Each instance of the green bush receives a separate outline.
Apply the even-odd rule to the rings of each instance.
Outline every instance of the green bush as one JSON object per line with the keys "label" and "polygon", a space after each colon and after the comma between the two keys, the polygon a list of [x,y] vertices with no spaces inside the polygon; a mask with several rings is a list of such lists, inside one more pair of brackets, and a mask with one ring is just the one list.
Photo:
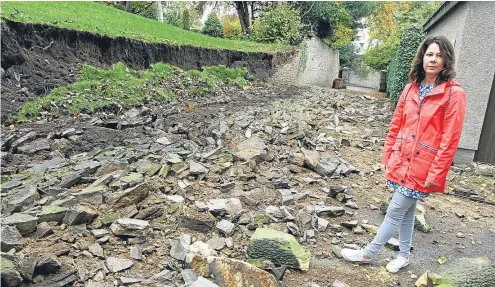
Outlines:
{"label": "green bush", "polygon": [[367,50],[364,55],[364,60],[367,65],[377,70],[383,70],[387,68],[391,61],[397,50],[398,43],[396,44],[381,44]]}
{"label": "green bush", "polygon": [[297,10],[288,6],[287,4],[283,4],[271,9],[263,12],[259,18],[254,23],[252,33],[252,39],[259,42],[276,43],[281,43],[295,45],[301,42],[302,38],[301,31],[301,19]]}
{"label": "green bush", "polygon": [[182,28],[188,30],[189,30],[191,25],[191,19],[189,11],[186,9],[184,9],[182,15],[182,22],[181,20]]}
{"label": "green bush", "polygon": [[235,40],[241,39],[242,35],[242,29],[240,23],[239,18],[237,18],[232,21],[228,21],[224,23],[223,30],[223,34],[224,38],[229,39],[237,39]]}
{"label": "green bush", "polygon": [[207,21],[205,23],[202,31],[204,34],[209,35],[215,37],[222,37],[223,35],[223,28],[222,24],[217,16],[215,12],[212,12],[208,17]]}
{"label": "green bush", "polygon": [[415,56],[418,47],[424,39],[425,36],[423,32],[422,27],[418,24],[414,24],[405,30],[400,40],[399,46],[395,55],[392,59],[387,71],[387,95],[393,102],[397,103],[398,100],[404,87],[408,82],[408,74],[410,70],[412,62]]}

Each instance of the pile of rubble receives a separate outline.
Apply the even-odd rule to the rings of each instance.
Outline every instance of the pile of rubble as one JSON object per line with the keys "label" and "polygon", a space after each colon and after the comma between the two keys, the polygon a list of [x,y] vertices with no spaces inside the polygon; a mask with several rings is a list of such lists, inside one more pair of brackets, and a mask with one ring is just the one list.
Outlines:
{"label": "pile of rubble", "polygon": [[[272,105],[252,108],[225,117],[221,114],[207,122],[176,123],[165,130],[164,118],[143,123],[151,137],[130,139],[128,145],[102,147],[66,158],[59,151],[56,142],[77,140],[85,131],[74,129],[53,132],[45,138],[38,138],[35,131],[22,134],[14,133],[2,139],[3,158],[14,153],[35,154],[46,150],[50,155],[48,160],[33,164],[22,172],[3,175],[2,187],[1,286],[22,286],[29,282],[37,286],[127,286],[135,284],[141,286],[277,286],[288,269],[307,271],[314,255],[309,245],[317,240],[330,241],[329,256],[340,257],[340,247],[360,248],[362,243],[347,240],[349,234],[373,234],[378,227],[351,218],[358,207],[348,186],[335,186],[332,181],[339,178],[362,178],[369,174],[360,171],[351,163],[357,159],[341,157],[339,151],[351,146],[364,150],[380,150],[391,112],[388,102],[359,96],[347,96],[340,92],[319,89],[293,100],[275,101]],[[429,231],[420,211],[418,229]],[[388,242],[397,249],[397,238]],[[346,286],[337,280],[333,286]]]}

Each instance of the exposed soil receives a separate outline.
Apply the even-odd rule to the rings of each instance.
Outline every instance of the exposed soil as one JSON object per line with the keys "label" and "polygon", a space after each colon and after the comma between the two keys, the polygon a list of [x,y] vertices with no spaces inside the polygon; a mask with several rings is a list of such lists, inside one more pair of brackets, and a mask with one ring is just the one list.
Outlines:
{"label": "exposed soil", "polygon": [[292,56],[293,52],[277,53],[273,54],[218,50],[185,46],[183,47],[164,44],[148,43],[122,38],[113,38],[40,24],[26,24],[3,20],[1,30],[1,55],[2,83],[1,113],[3,121],[18,111],[21,105],[34,97],[47,94],[54,88],[74,82],[83,63],[99,67],[105,67],[118,62],[122,62],[133,68],[140,69],[148,68],[151,64],[158,62],[165,62],[178,66],[183,69],[197,69],[203,66],[222,65],[229,67],[247,67],[250,73],[260,80],[265,80],[274,73],[274,67],[286,61]]}

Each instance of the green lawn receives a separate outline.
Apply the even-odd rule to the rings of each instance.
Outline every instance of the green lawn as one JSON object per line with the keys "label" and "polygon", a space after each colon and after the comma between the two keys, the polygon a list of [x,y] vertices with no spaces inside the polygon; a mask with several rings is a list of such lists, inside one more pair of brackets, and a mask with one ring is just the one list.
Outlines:
{"label": "green lawn", "polygon": [[149,19],[107,6],[99,3],[86,1],[87,2],[1,2],[1,17],[14,21],[28,23],[42,23],[58,27],[82,31],[87,31],[92,33],[114,37],[120,36],[148,42],[165,43],[175,45],[184,45],[217,49],[235,50],[249,52],[262,52],[271,53],[290,50],[290,46],[271,44],[265,44],[248,41],[230,40],[206,36],[202,34],[188,31],[177,27]]}

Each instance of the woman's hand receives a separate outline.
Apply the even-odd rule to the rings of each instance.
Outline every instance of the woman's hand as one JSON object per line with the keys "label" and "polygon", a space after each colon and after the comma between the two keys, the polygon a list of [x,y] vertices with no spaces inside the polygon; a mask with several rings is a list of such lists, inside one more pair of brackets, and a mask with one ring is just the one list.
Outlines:
{"label": "woman's hand", "polygon": [[425,187],[430,188],[431,187],[435,187],[436,185],[432,183],[427,180],[425,182]]}

